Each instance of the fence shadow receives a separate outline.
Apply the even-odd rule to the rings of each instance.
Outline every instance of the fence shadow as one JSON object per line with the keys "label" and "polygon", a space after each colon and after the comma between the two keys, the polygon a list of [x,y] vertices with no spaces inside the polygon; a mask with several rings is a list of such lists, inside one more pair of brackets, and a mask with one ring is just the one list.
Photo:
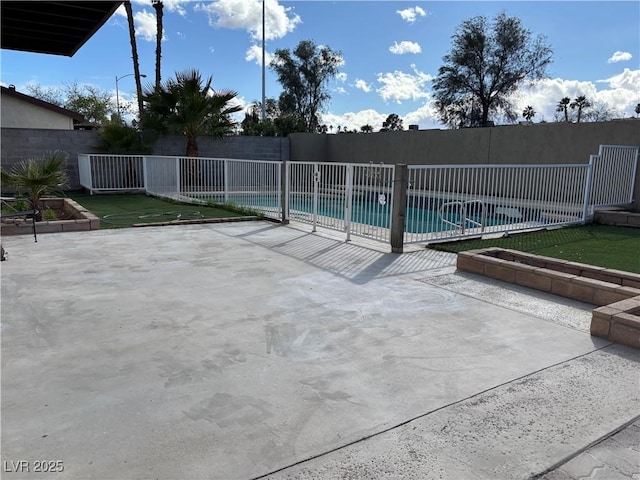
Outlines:
{"label": "fence shadow", "polygon": [[227,230],[220,230],[221,234],[244,240],[319,268],[358,284],[364,284],[376,279],[413,273],[421,273],[455,267],[456,254],[423,249],[402,254],[388,253],[358,243],[357,238],[350,242],[346,242],[282,225],[256,225],[256,229],[235,234]]}

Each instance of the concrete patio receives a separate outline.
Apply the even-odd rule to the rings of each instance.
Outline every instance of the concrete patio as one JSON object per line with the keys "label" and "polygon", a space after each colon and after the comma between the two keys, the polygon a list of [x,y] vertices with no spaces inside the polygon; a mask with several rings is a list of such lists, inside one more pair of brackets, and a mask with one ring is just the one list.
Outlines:
{"label": "concrete patio", "polygon": [[[628,424],[633,438],[640,409],[640,352],[588,335],[592,306],[455,271],[455,255],[417,248],[400,256],[365,242],[345,243],[330,236],[265,222],[238,223],[95,231],[40,235],[36,244],[28,235],[1,239],[10,259],[2,264],[2,478],[137,479],[366,478],[523,479],[546,474],[548,478],[573,478],[570,471],[553,470]],[[639,448],[630,447],[622,469],[611,459],[611,471],[627,479],[640,474]],[[35,461],[63,461],[62,472],[34,473]],[[26,461],[30,471],[18,468],[18,461]]]}

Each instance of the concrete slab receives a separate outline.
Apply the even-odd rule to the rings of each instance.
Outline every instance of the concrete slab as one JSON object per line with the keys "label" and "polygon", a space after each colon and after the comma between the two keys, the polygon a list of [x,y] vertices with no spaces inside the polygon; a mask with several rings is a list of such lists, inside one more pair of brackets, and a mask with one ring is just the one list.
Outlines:
{"label": "concrete slab", "polygon": [[[559,368],[598,354],[610,344],[585,333],[417,280],[454,272],[455,255],[425,250],[398,255],[264,222],[244,224],[205,225],[83,232],[41,236],[37,245],[22,237],[2,239],[11,259],[2,266],[2,461],[28,460],[32,472],[5,473],[13,478],[38,478],[32,463],[40,459],[64,461],[64,470],[46,478],[255,478],[374,436],[439,412],[455,412],[455,405],[551,368]],[[622,405],[601,404],[596,426],[586,429],[582,438],[587,444],[618,421],[623,423],[638,403],[628,391],[628,376],[637,373],[638,358],[625,351],[618,362],[600,366]],[[469,453],[464,466],[442,460],[448,472],[489,471],[486,459]],[[527,472],[564,455],[560,431],[552,430],[554,453],[513,472]],[[514,438],[495,439],[507,449]],[[577,439],[567,449],[579,447]]]}

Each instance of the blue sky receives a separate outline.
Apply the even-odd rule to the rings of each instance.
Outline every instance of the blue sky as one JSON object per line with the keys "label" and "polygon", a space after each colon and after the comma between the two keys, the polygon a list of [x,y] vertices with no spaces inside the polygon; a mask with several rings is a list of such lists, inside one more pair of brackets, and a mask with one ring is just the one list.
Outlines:
{"label": "blue sky", "polygon": [[[294,48],[300,40],[309,39],[341,52],[344,61],[338,78],[330,84],[332,98],[323,115],[323,123],[353,129],[369,123],[378,130],[389,113],[398,113],[406,125],[417,124],[422,128],[444,128],[436,118],[431,95],[431,81],[451,47],[451,36],[462,21],[477,15],[492,17],[501,12],[518,17],[534,35],[544,35],[554,51],[554,60],[548,71],[550,77],[524,89],[515,100],[519,110],[531,104],[537,113],[533,121],[553,121],[558,100],[565,96],[586,95],[592,102],[605,103],[620,117],[634,116],[633,108],[640,100],[640,1],[609,2],[583,1],[558,2],[358,1],[296,1],[266,0],[266,59],[277,48]],[[262,0],[219,0],[211,2],[168,0],[165,4],[162,73],[164,80],[182,70],[196,68],[205,76],[212,75],[214,88],[236,90],[241,103],[246,106],[262,97],[261,48]],[[28,82],[53,87],[76,81],[97,86],[115,94],[115,78],[133,72],[126,17],[122,6],[113,16],[72,58],[2,50],[0,82],[4,85],[13,84],[25,94]],[[152,82],[155,70],[155,13],[149,1],[133,1],[141,70]],[[119,80],[120,102],[136,100],[133,76]],[[266,70],[266,95],[277,98],[281,90],[272,71]]]}

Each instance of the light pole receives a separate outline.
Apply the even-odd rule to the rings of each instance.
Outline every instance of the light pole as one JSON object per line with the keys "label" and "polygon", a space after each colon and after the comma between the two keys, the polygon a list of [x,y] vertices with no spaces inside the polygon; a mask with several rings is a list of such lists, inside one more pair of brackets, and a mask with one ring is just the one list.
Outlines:
{"label": "light pole", "polygon": [[[116,93],[117,111],[118,119],[120,122],[121,118],[120,112],[119,97],[119,93],[118,84],[119,80],[120,80],[126,77],[133,76],[136,74],[134,73],[130,73],[132,74],[127,74],[120,77],[116,77],[115,81],[116,87]],[[140,77],[142,78],[146,78],[146,74],[141,74]]]}

